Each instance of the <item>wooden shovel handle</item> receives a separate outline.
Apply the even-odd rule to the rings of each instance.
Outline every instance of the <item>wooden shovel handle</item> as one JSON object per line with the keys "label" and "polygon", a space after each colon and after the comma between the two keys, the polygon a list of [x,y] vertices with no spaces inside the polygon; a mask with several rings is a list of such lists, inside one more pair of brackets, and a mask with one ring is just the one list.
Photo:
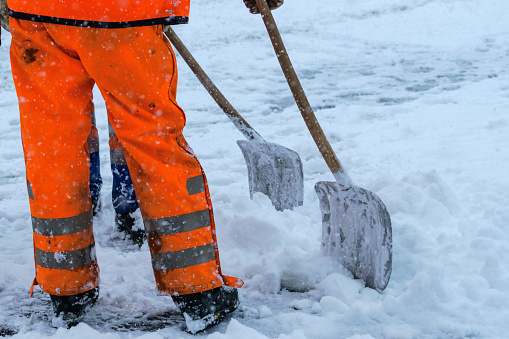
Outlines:
{"label": "wooden shovel handle", "polygon": [[164,32],[172,44],[183,58],[204,87],[229,118],[244,136],[249,140],[264,142],[264,140],[235,109],[216,86],[204,71],[189,51],[170,26],[165,26]]}
{"label": "wooden shovel handle", "polygon": [[286,50],[280,34],[266,0],[256,0],[257,6],[260,12],[270,37],[273,46],[283,72],[285,76],[301,114],[319,150],[331,171],[340,185],[348,184],[347,175],[326,137],[309,103],[301,84],[293,67],[290,59]]}

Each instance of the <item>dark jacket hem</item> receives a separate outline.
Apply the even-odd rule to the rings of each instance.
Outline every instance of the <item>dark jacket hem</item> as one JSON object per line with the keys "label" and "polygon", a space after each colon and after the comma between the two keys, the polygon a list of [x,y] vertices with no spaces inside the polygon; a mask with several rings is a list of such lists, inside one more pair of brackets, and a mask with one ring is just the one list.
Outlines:
{"label": "dark jacket hem", "polygon": [[9,9],[9,16],[14,18],[23,20],[47,23],[66,25],[82,27],[103,28],[108,28],[112,29],[117,28],[138,27],[142,26],[163,25],[187,24],[189,17],[174,16],[141,20],[121,22],[90,21],[84,20],[78,20],[31,14],[13,11]]}

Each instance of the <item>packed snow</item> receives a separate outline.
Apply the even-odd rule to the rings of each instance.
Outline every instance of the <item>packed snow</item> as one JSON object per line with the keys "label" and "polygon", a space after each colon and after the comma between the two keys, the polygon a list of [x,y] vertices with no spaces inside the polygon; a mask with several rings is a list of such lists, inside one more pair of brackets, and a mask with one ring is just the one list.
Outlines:
{"label": "packed snow", "polygon": [[223,273],[244,279],[240,309],[218,326],[194,336],[183,331],[183,321],[170,297],[157,296],[148,246],[130,245],[114,227],[106,113],[99,91],[95,96],[101,151],[102,173],[105,182],[102,193],[103,210],[94,220],[97,255],[101,271],[101,299],[78,326],[70,329],[51,327],[49,297],[36,287],[33,299],[28,294],[34,275],[32,235],[19,126],[17,100],[9,67],[9,34],[3,31],[0,52],[0,336],[19,338],[170,338],[249,339],[491,338],[507,338],[509,311],[509,60],[509,7],[505,0],[329,0],[318,1],[288,0],[274,15],[298,75],[326,135],[355,184],[378,194],[393,217],[393,272],[388,286],[381,294],[366,287],[320,251],[322,225],[319,202],[314,190],[315,182],[334,180],[307,131],[280,69],[261,18],[248,13],[241,0],[193,0],[189,25],[175,27],[176,32],[236,109],[267,140],[299,152],[304,168],[304,206],[277,212],[267,197],[258,193],[250,200],[246,164],[236,141],[244,139],[180,58],[178,100],[188,116],[185,134],[207,173],[214,208]]}

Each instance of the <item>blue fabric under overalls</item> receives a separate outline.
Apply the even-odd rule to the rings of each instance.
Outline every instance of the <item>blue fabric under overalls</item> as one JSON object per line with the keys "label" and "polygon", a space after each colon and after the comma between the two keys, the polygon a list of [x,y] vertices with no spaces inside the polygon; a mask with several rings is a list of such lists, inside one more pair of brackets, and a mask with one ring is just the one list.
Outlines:
{"label": "blue fabric under overalls", "polygon": [[[112,192],[112,200],[113,206],[117,215],[136,210],[139,207],[137,201],[133,185],[125,159],[123,150],[110,150],[110,160],[113,179]],[[90,156],[90,190],[92,199],[99,199],[102,186],[102,178],[100,172],[100,161],[98,139],[96,143],[89,142]],[[116,138],[113,129],[109,125],[109,135]],[[95,112],[92,112],[92,123],[95,127]]]}

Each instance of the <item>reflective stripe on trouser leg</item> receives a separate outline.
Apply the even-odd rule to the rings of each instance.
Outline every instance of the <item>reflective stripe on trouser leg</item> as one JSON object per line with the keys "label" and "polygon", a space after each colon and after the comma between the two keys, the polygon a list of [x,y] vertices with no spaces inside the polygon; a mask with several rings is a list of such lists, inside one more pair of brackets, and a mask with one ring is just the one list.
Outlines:
{"label": "reflective stripe on trouser leg", "polygon": [[91,116],[92,128],[87,141],[88,146],[90,155],[90,183],[91,199],[97,199],[100,197],[100,193],[102,186],[102,179],[100,171],[100,165],[99,142],[99,136],[98,131],[96,125],[95,112],[93,102],[91,101],[88,106],[91,112]]}
{"label": "reflective stripe on trouser leg", "polygon": [[13,28],[11,50],[11,65],[19,101],[21,128],[27,178],[31,193],[29,201],[34,229],[34,246],[36,277],[39,286],[46,292],[56,295],[72,295],[87,291],[98,285],[98,268],[95,258],[89,181],[90,177],[87,139],[91,131],[91,116],[87,106],[92,96],[93,81],[83,68],[78,58],[72,56],[72,50],[61,50],[62,42],[56,43],[43,24],[11,19],[10,23]]}
{"label": "reflective stripe on trouser leg", "polygon": [[[173,180],[166,185],[151,185],[145,181],[139,183],[135,180],[141,176],[145,176],[140,167],[126,151],[126,159],[131,169],[140,201],[149,246],[151,250],[152,263],[158,289],[162,294],[181,295],[209,290],[224,284],[220,271],[217,249],[214,233],[212,210],[207,201],[203,174],[200,167],[193,169],[201,171],[189,178],[184,177],[194,168],[189,168],[178,178],[176,172],[165,180]],[[164,217],[163,211],[157,211],[160,206],[156,203],[146,205],[144,197],[153,192],[164,197],[160,201],[162,206],[173,203],[173,211],[178,210],[185,213]],[[162,215],[158,218],[149,217],[151,212],[155,215]],[[183,194],[187,199],[178,197]],[[185,151],[185,156],[190,155]]]}
{"label": "reflective stripe on trouser leg", "polygon": [[110,123],[108,123],[109,131],[110,161],[113,178],[112,193],[112,200],[113,206],[117,215],[136,210],[139,206],[137,200],[134,188],[125,158],[124,149],[117,137]]}
{"label": "reflective stripe on trouser leg", "polygon": [[[32,222],[34,234],[35,258],[37,271],[37,281],[43,290],[54,295],[72,295],[84,292],[98,285],[98,272],[92,223],[92,212],[90,211],[74,217],[54,219],[43,219],[32,217]],[[76,281],[83,281],[84,276],[90,279],[76,288]]]}

